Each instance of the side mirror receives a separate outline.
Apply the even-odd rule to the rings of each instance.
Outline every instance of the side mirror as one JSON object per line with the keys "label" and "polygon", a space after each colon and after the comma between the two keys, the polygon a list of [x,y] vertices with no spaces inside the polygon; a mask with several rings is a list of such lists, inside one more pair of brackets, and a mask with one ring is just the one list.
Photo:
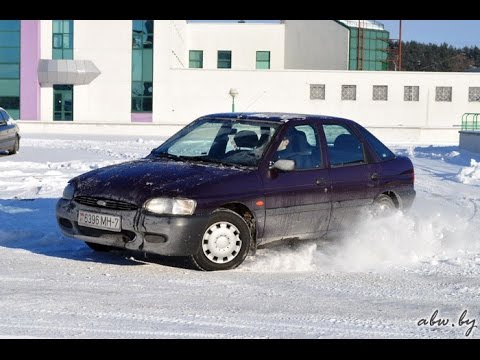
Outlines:
{"label": "side mirror", "polygon": [[295,161],[291,160],[283,159],[279,159],[281,160],[277,160],[271,167],[271,169],[275,169],[286,172],[293,171],[295,168]]}

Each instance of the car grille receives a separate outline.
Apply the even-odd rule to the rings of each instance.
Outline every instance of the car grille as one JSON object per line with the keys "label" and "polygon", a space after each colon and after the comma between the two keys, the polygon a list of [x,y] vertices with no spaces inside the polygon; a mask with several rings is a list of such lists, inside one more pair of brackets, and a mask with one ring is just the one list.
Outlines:
{"label": "car grille", "polygon": [[75,201],[83,205],[94,207],[110,209],[119,210],[135,210],[138,208],[136,205],[121,201],[112,200],[96,198],[92,197],[80,196],[74,198]]}

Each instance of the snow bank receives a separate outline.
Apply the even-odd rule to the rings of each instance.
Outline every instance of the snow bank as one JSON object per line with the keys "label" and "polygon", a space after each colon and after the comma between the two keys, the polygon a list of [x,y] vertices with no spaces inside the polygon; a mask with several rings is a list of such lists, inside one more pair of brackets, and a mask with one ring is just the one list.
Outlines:
{"label": "snow bank", "polygon": [[6,161],[0,162],[0,198],[7,198],[27,199],[38,198],[59,197],[62,193],[63,189],[71,178],[83,173],[94,169],[121,162],[123,160],[111,160],[91,162],[79,161],[53,162],[24,162]]}
{"label": "snow bank", "polygon": [[471,162],[469,167],[466,167],[461,170],[457,176],[457,178],[460,182],[464,184],[475,185],[479,185],[480,183],[480,162],[478,162],[471,158]]}

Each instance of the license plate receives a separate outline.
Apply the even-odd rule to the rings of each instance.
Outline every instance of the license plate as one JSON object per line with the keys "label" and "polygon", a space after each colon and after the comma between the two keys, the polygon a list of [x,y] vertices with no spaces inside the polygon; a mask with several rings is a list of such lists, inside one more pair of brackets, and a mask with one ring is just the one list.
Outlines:
{"label": "license plate", "polygon": [[97,213],[88,212],[80,210],[78,214],[78,225],[94,228],[102,229],[119,232],[121,231],[121,217]]}

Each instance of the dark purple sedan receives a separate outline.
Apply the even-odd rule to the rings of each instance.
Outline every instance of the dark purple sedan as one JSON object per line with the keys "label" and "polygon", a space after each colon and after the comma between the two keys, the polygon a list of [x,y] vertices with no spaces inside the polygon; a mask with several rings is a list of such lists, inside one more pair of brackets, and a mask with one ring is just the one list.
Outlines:
{"label": "dark purple sedan", "polygon": [[150,153],[146,158],[90,171],[71,180],[57,204],[56,212],[59,225],[64,235],[85,241],[93,250],[106,251],[116,247],[164,255],[188,256],[200,270],[222,270],[234,268],[243,262],[248,253],[255,253],[257,246],[277,240],[319,238],[328,232],[341,230],[349,226],[361,207],[378,210],[409,209],[415,197],[413,164],[407,157],[397,156],[362,126],[350,120],[326,116],[266,113],[224,113],[204,116],[191,123]]}

